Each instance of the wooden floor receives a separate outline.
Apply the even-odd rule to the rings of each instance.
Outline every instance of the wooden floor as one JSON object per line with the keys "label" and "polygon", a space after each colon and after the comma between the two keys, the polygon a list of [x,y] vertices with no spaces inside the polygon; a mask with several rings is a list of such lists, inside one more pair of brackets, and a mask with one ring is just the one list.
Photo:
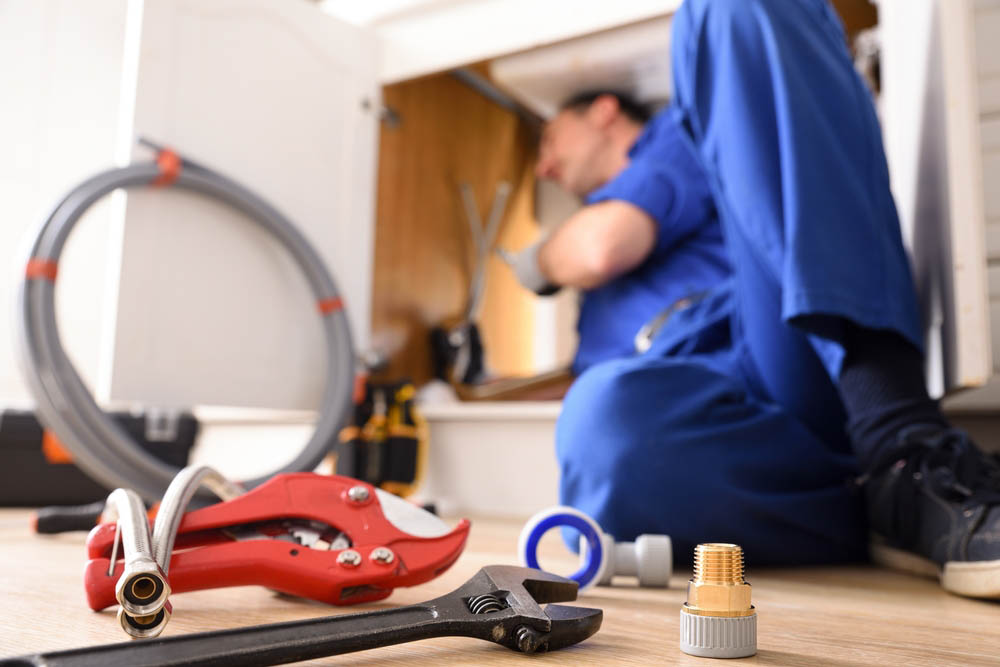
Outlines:
{"label": "wooden floor", "polygon": [[[963,599],[943,593],[936,583],[870,567],[776,570],[754,569],[753,554],[747,554],[748,573],[759,617],[758,655],[745,661],[773,665],[1000,665],[1000,604]],[[124,640],[112,610],[94,614],[86,607],[83,594],[84,534],[38,537],[30,533],[28,511],[0,510],[0,657]],[[669,589],[639,589],[626,577],[616,587],[599,587],[584,593],[577,604],[604,609],[604,626],[595,636],[576,647],[530,658],[488,643],[467,639],[431,640],[327,659],[313,664],[481,665],[486,664],[644,664],[709,665],[713,662],[684,655],[678,649],[678,614],[689,572],[677,572]],[[164,636],[317,616],[344,611],[281,596],[256,588],[242,588],[173,595],[174,617]],[[519,523],[475,520],[468,546],[460,561],[439,579],[416,588],[398,590],[386,603],[364,607],[370,609],[418,602],[450,591],[485,564],[514,563]],[[554,538],[546,540],[543,562],[556,570],[569,571],[573,564]]]}

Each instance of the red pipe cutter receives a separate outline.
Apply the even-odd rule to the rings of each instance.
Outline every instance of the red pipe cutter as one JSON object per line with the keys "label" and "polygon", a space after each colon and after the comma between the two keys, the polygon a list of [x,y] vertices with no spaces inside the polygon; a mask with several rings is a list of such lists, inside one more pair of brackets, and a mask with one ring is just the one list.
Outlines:
{"label": "red pipe cutter", "polygon": [[[463,518],[453,530],[436,516],[400,498],[355,479],[311,473],[280,474],[238,498],[186,513],[180,525],[169,568],[169,583],[173,592],[256,584],[289,594],[337,605],[346,605],[383,599],[397,587],[418,585],[439,575],[456,561],[466,542],[471,522]],[[116,537],[114,523],[96,525],[87,538],[89,560],[85,572],[85,588],[90,608],[98,610],[117,604],[114,587],[125,565],[119,558],[109,576],[112,551]]]}

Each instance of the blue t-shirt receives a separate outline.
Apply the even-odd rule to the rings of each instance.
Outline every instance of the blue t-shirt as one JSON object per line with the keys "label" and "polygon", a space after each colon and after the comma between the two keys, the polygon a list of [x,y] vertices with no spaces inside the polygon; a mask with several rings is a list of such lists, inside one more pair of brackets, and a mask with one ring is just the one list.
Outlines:
{"label": "blue t-shirt", "polygon": [[628,166],[612,180],[588,195],[585,203],[594,204],[609,200],[624,200],[644,210],[657,224],[655,247],[641,265],[601,286],[583,293],[578,325],[579,344],[572,368],[577,375],[594,363],[633,354],[635,337],[641,327],[678,300],[707,290],[717,285],[731,275],[719,222],[708,181],[679,122],[680,116],[669,106],[649,122],[630,150]]}

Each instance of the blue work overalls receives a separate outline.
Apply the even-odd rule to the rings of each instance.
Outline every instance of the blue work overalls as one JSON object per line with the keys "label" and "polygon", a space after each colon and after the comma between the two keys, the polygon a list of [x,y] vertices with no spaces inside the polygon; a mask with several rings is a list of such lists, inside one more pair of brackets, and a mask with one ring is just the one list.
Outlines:
{"label": "blue work overalls", "polygon": [[844,354],[837,335],[846,320],[868,328],[893,330],[921,347],[921,329],[911,272],[902,242],[877,120],[869,93],[852,66],[839,20],[824,0],[686,0],[674,18],[672,50],[677,116],[710,177],[734,278],[701,301],[673,316],[645,355],[595,365],[579,378],[567,395],[557,429],[561,500],[588,513],[620,541],[645,533],[664,533],[673,537],[675,554],[686,560],[697,542],[722,541],[742,544],[751,563],[798,564],[856,560],[865,557],[866,533],[861,495],[851,485],[857,466],[844,429],[845,415],[835,387]]}
{"label": "blue work overalls", "polygon": [[636,333],[677,301],[709,290],[731,275],[721,229],[710,185],[690,140],[676,120],[677,110],[668,106],[648,122],[628,153],[629,164],[610,181],[587,196],[586,204],[595,204],[610,200],[626,201],[646,212],[656,224],[656,241],[651,251],[638,267],[600,286],[583,292],[578,323],[579,343],[572,370],[578,375],[597,362],[634,355]]}

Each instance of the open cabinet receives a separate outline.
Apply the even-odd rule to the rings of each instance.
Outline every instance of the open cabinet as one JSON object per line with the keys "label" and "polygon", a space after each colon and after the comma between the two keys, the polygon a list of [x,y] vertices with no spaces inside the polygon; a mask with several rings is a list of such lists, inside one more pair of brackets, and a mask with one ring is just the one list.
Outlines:
{"label": "open cabinet", "polygon": [[[567,208],[546,214],[554,198],[532,178],[536,131],[523,115],[496,104],[452,74],[463,68],[502,87],[538,119],[547,116],[572,89],[624,81],[646,100],[669,95],[669,27],[680,0],[633,0],[627,3],[509,0],[396,0],[378,3],[293,0],[103,0],[119,9],[123,25],[112,33],[121,41],[119,114],[112,125],[120,160],[148,158],[132,141],[143,133],[241,181],[285,212],[320,252],[343,289],[357,347],[380,346],[392,355],[391,373],[421,381],[431,375],[425,334],[431,325],[461,313],[468,291],[471,242],[457,187],[468,182],[483,216],[501,180],[514,186],[498,244],[516,249],[535,239],[541,225],[562,220]],[[109,283],[98,387],[100,396],[162,406],[215,405],[313,410],[319,400],[321,343],[315,311],[299,273],[272,241],[225,208],[175,191],[137,191],[112,201],[107,247]],[[551,445],[559,404],[459,405],[425,409],[429,419],[452,430],[437,429],[427,493],[473,512],[522,514],[555,501],[556,469]],[[482,321],[489,363],[500,373],[526,374],[565,359],[573,344],[541,353],[537,340],[552,337],[560,309],[526,294],[499,260],[490,259]],[[842,0],[848,27],[870,19],[867,0]],[[518,502],[498,509],[492,501],[514,485]]]}
{"label": "open cabinet", "polygon": [[[569,4],[488,1],[384,3],[379,11],[335,3],[271,0],[132,0],[128,5],[119,142],[128,147],[134,135],[147,135],[246,184],[285,212],[321,253],[343,290],[358,351],[375,346],[393,354],[394,372],[422,381],[429,377],[426,331],[429,326],[461,311],[469,285],[468,227],[462,216],[458,184],[470,183],[483,216],[501,179],[514,186],[500,243],[517,249],[535,236],[531,162],[536,139],[521,117],[497,106],[447,73],[507,54],[669,13],[672,4],[645,0],[617,8],[596,3],[592,12],[570,11]],[[185,193],[142,190],[125,196],[112,223],[112,315],[109,319],[97,391],[102,398],[163,406],[216,405],[289,409],[314,409],[322,386],[320,330],[302,278],[272,240],[223,207]],[[535,364],[531,347],[533,304],[498,260],[491,260],[482,319],[491,362],[502,373],[530,373]],[[379,124],[383,106],[392,111],[394,121]],[[137,160],[147,156],[142,148],[129,151]]]}
{"label": "open cabinet", "polygon": [[[605,85],[629,88],[648,101],[668,98],[670,16],[681,0],[639,0],[621,5],[517,0],[399,0],[362,6],[355,3],[264,0],[132,0],[128,5],[119,142],[128,147],[134,134],[147,134],[247,184],[289,215],[318,249],[343,288],[358,351],[374,346],[391,356],[390,374],[425,381],[431,374],[427,329],[460,314],[467,298],[473,255],[458,187],[468,182],[483,217],[501,180],[513,186],[498,244],[516,250],[535,239],[548,196],[531,175],[537,131],[523,115],[497,104],[452,74],[460,68],[502,87],[536,118],[546,118],[574,88]],[[112,306],[99,385],[101,397],[167,406],[196,404],[303,409],[315,408],[323,378],[313,357],[321,349],[319,327],[301,278],[272,241],[227,210],[183,193],[141,191],[128,194],[113,221]],[[573,342],[540,352],[539,338],[559,338],[572,314],[565,296],[560,306],[525,293],[498,259],[490,257],[481,322],[490,367],[501,375],[525,375],[568,361]],[[849,26],[866,1],[843,1]]]}
{"label": "open cabinet", "polygon": [[[148,159],[149,151],[132,143],[134,135],[149,137],[246,185],[282,211],[305,235],[331,269],[345,298],[356,346],[368,345],[371,295],[375,172],[379,100],[376,36],[366,30],[325,15],[311,2],[262,0],[132,0],[128,5],[122,110],[117,137],[134,159]],[[314,409],[325,381],[316,356],[324,353],[319,319],[304,278],[281,247],[242,215],[202,196],[169,190],[144,189],[128,192],[115,220],[112,240],[120,260],[111,279],[115,316],[106,337],[107,353],[99,387],[104,399],[136,401],[157,406],[223,405],[261,408]]]}

